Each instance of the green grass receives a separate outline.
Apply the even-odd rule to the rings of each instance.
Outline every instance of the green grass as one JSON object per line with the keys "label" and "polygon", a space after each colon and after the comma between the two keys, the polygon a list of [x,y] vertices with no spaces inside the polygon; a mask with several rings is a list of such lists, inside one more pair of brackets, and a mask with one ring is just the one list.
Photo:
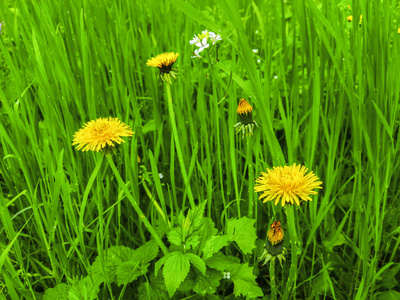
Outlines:
{"label": "green grass", "polygon": [[[394,1],[366,0],[355,1],[313,0],[261,1],[154,1],[73,1],[0,1],[0,21],[4,21],[0,45],[0,246],[0,299],[39,299],[47,289],[85,276],[96,257],[104,260],[106,249],[115,246],[139,247],[152,237],[132,205],[133,198],[161,237],[160,228],[176,225],[179,213],[187,214],[193,200],[196,205],[207,199],[205,215],[211,218],[219,230],[227,232],[227,220],[246,216],[256,220],[257,245],[262,245],[272,220],[282,220],[288,251],[284,266],[275,263],[275,279],[278,299],[398,299],[400,294],[399,217],[399,128],[400,66],[399,3]],[[304,164],[323,180],[323,188],[313,200],[293,209],[299,244],[294,290],[286,288],[292,258],[289,230],[283,208],[269,203],[262,204],[254,190],[255,180],[265,168],[295,163]],[[123,185],[103,154],[77,151],[71,146],[74,133],[86,122],[101,117],[117,117],[130,126],[136,134],[118,147],[112,159],[123,181]],[[177,129],[187,180],[183,174],[169,117],[167,95],[154,69],[146,66],[147,59],[164,52],[180,53],[176,66],[182,75],[170,86]],[[192,57],[190,40],[204,29],[220,33],[223,40],[218,43],[218,62],[212,66]],[[271,294],[269,267],[258,264],[258,250],[247,256],[232,246],[224,248],[223,253],[238,256],[251,267],[267,300]],[[253,106],[255,119],[260,126],[249,139],[236,135],[233,126],[238,122],[237,105],[240,98],[246,98]],[[129,291],[135,295],[138,284],[134,283],[123,288],[106,281],[97,296],[101,299],[129,299]],[[232,284],[226,282],[219,287],[219,294],[232,299]],[[362,16],[362,22],[346,22],[347,15]],[[154,201],[158,204],[167,220],[161,218]]]}

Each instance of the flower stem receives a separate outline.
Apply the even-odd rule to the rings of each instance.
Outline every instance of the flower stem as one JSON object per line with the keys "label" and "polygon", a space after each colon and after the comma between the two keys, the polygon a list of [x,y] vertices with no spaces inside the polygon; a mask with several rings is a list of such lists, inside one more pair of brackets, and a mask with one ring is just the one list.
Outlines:
{"label": "flower stem", "polygon": [[269,272],[270,274],[270,282],[271,288],[272,300],[277,300],[277,294],[275,278],[275,263],[276,257],[275,257],[271,259],[270,264]]}
{"label": "flower stem", "polygon": [[[193,209],[195,208],[195,204],[194,199],[189,182],[187,173],[184,161],[180,144],[176,122],[171,93],[170,84],[166,83],[165,82],[165,86],[167,97],[169,115],[171,123],[173,133],[173,137],[175,142],[178,159],[181,169],[181,171],[184,181],[186,187],[188,192],[188,196],[191,208]],[[184,202],[183,205],[181,206],[184,206]]]}
{"label": "flower stem", "polygon": [[285,300],[289,298],[292,289],[296,290],[297,268],[298,243],[298,238],[295,226],[294,210],[293,205],[285,205],[285,211],[287,219],[287,223],[289,228],[289,232],[291,245],[291,264],[289,276],[287,282],[285,291],[282,299]]}
{"label": "flower stem", "polygon": [[118,183],[125,193],[131,204],[138,215],[140,219],[144,224],[165,255],[167,255],[169,252],[167,248],[159,236],[156,232],[139,206],[128,189],[122,178],[119,173],[113,161],[112,157],[107,155],[107,158],[111,168],[118,182]]}

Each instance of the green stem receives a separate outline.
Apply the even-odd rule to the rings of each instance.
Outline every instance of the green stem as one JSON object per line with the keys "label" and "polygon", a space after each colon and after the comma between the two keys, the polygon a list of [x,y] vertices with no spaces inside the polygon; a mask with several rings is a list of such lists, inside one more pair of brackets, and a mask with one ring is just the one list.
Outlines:
{"label": "green stem", "polygon": [[145,182],[145,180],[143,180],[142,184],[144,188],[146,193],[150,199],[150,200],[153,204],[161,217],[165,222],[168,226],[169,229],[170,227],[170,222],[167,220],[165,215],[163,211],[158,203],[151,193],[147,186],[147,185]]}
{"label": "green stem", "polygon": [[169,254],[169,252],[167,248],[159,236],[156,232],[139,206],[128,189],[122,178],[119,173],[115,165],[111,156],[107,155],[107,158],[111,168],[121,188],[122,188],[134,209],[138,215],[140,219],[144,224],[165,255]]}
{"label": "green stem", "polygon": [[[188,196],[191,208],[193,209],[195,208],[195,204],[194,199],[189,182],[187,173],[183,157],[178,134],[176,123],[175,113],[174,112],[172,99],[170,85],[171,84],[165,83],[165,87],[167,96],[168,108],[173,134],[174,140],[175,142],[178,159],[181,169],[181,171],[184,181],[186,187],[188,192]],[[183,210],[184,204],[184,203],[183,203],[182,208]]]}
{"label": "green stem", "polygon": [[277,294],[275,278],[275,263],[276,257],[273,257],[270,262],[270,266],[269,270],[270,274],[270,280],[271,290],[272,298],[273,300],[277,300]]}
{"label": "green stem", "polygon": [[[291,245],[291,265],[290,270],[289,277],[287,281],[286,288],[282,299],[285,300],[289,298],[292,289],[296,290],[297,268],[297,264],[298,246],[299,242],[295,226],[295,222],[294,211],[293,205],[285,205],[285,211],[287,219],[287,223],[289,228],[289,232]],[[295,293],[294,296],[295,299]]]}

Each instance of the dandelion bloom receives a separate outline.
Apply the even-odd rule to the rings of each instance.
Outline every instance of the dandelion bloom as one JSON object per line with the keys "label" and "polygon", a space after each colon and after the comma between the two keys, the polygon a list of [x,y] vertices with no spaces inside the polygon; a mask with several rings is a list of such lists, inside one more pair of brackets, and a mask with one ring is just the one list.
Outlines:
{"label": "dandelion bloom", "polygon": [[260,256],[260,261],[264,259],[263,267],[267,263],[272,259],[275,260],[277,257],[282,267],[282,261],[286,260],[284,256],[286,250],[283,245],[284,233],[279,220],[275,220],[271,225],[269,230],[267,234],[267,240],[264,246],[264,251],[261,257]]}
{"label": "dandelion bloom", "polygon": [[77,145],[76,150],[89,151],[87,150],[96,151],[100,151],[104,148],[109,147],[114,147],[114,143],[120,144],[122,142],[126,142],[120,137],[128,136],[132,136],[134,132],[132,132],[129,126],[122,122],[117,118],[100,118],[89,122],[84,125],[79,131],[75,133],[72,145]]}
{"label": "dandelion bloom", "polygon": [[281,226],[281,223],[278,219],[271,224],[270,229],[267,234],[268,241],[273,245],[274,245],[278,244],[282,242],[284,238],[284,235],[283,230]]}
{"label": "dandelion bloom", "polygon": [[171,80],[170,77],[176,78],[177,74],[177,70],[172,68],[173,64],[176,62],[179,55],[178,53],[168,52],[170,53],[163,53],[152,58],[148,60],[146,65],[148,66],[155,67],[159,68],[160,72],[158,76],[160,77],[162,81],[171,84]]}
{"label": "dandelion bloom", "polygon": [[312,201],[312,198],[308,195],[314,195],[318,193],[312,189],[322,189],[321,185],[322,183],[316,175],[312,171],[306,175],[307,169],[305,166],[293,164],[292,166],[283,166],[275,167],[272,169],[267,169],[267,173],[262,172],[256,181],[255,192],[263,192],[258,199],[266,198],[262,201],[265,202],[274,200],[276,206],[280,200],[283,207],[287,203],[300,205],[300,201]]}
{"label": "dandelion bloom", "polygon": [[254,127],[258,125],[254,119],[253,121],[253,117],[252,115],[253,109],[251,105],[244,99],[241,99],[238,105],[237,112],[241,120],[241,121],[235,125],[233,126],[237,128],[236,133],[242,132],[242,139],[245,135],[250,137],[253,133]]}

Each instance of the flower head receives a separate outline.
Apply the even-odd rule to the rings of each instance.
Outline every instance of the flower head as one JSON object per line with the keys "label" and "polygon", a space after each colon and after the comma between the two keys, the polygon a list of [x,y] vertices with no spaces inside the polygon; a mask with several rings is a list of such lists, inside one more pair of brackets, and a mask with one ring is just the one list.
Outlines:
{"label": "flower head", "polygon": [[245,135],[250,137],[253,133],[254,127],[258,125],[254,119],[253,121],[252,113],[253,109],[251,105],[244,99],[241,99],[238,105],[237,112],[241,120],[241,121],[237,123],[237,124],[233,126],[238,128],[236,133],[242,132],[242,139]]}
{"label": "flower head", "polygon": [[281,223],[278,219],[271,224],[270,229],[267,234],[268,241],[273,245],[274,245],[278,244],[282,242],[284,238],[284,235],[283,230],[281,226]]}
{"label": "flower head", "polygon": [[283,246],[284,235],[283,230],[281,226],[281,223],[278,219],[271,224],[270,229],[267,234],[267,240],[264,246],[264,251],[261,257],[260,256],[260,261],[265,258],[263,266],[272,259],[278,258],[282,267],[282,260],[286,260],[284,256],[286,250]]}
{"label": "flower head", "polygon": [[152,58],[148,60],[146,65],[148,66],[155,67],[159,68],[160,72],[158,76],[160,77],[162,81],[171,84],[171,80],[170,77],[176,78],[177,74],[178,76],[177,70],[172,68],[173,65],[176,61],[179,55],[178,53],[168,52],[170,53],[163,53]]}
{"label": "flower head", "polygon": [[312,198],[308,195],[314,195],[318,193],[312,189],[322,189],[321,185],[322,183],[316,175],[312,171],[306,175],[308,169],[304,166],[294,164],[291,166],[283,166],[275,167],[272,169],[267,169],[267,173],[262,172],[256,181],[255,191],[264,193],[260,195],[259,199],[265,198],[263,202],[274,200],[276,206],[280,200],[283,207],[286,204],[294,204],[300,205],[300,201],[312,201]]}
{"label": "flower head", "polygon": [[84,125],[79,131],[75,133],[72,145],[77,145],[76,150],[89,151],[87,150],[96,151],[100,151],[106,148],[114,147],[114,143],[120,144],[122,142],[126,142],[120,137],[127,136],[132,136],[134,132],[132,132],[129,126],[122,122],[117,118],[100,118],[89,122]]}
{"label": "flower head", "polygon": [[202,57],[198,54],[200,53],[205,49],[210,47],[210,42],[214,45],[215,45],[217,41],[222,40],[221,36],[218,34],[213,33],[215,32],[209,32],[206,30],[201,32],[201,34],[196,35],[195,34],[193,39],[188,42],[192,45],[194,45],[199,48],[194,50],[195,55],[191,57],[194,58],[200,58]]}

